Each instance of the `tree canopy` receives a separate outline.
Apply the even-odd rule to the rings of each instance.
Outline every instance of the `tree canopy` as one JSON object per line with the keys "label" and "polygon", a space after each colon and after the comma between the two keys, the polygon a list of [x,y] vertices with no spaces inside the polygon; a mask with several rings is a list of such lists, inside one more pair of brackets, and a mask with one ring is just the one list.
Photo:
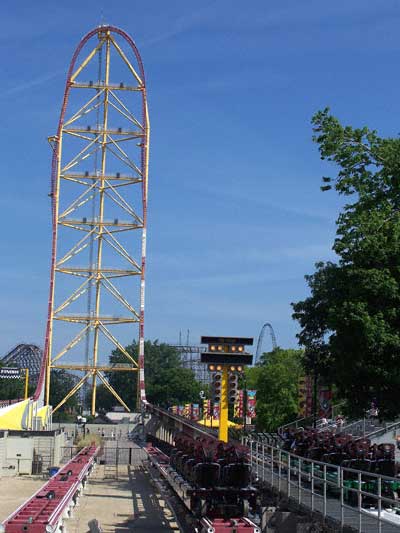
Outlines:
{"label": "tree canopy", "polygon": [[381,414],[392,416],[400,411],[397,395],[400,387],[400,274],[400,138],[380,138],[376,132],[365,127],[360,129],[344,126],[326,109],[313,116],[314,141],[318,144],[321,158],[333,164],[338,172],[332,177],[323,177],[322,191],[333,189],[348,200],[337,220],[337,231],[333,249],[339,258],[337,262],[317,263],[315,273],[306,277],[311,293],[305,300],[293,304],[294,318],[300,322],[301,330],[298,336],[301,345],[305,347],[305,364],[336,386],[339,395],[347,400],[353,414],[361,414],[373,399],[377,401]]}
{"label": "tree canopy", "polygon": [[[165,343],[161,343],[145,341],[145,371],[146,395],[149,402],[163,407],[190,402],[198,402],[201,385],[195,378],[193,371],[182,367],[179,352],[173,347]],[[108,372],[107,376],[110,384],[127,404],[132,409],[136,408],[137,385],[137,372]],[[98,407],[108,409],[117,404],[117,400],[106,390],[104,386],[99,386]],[[110,363],[126,362],[126,357],[118,350],[114,350],[110,357]],[[138,344],[134,342],[125,348],[137,361],[138,355]]]}
{"label": "tree canopy", "polygon": [[257,427],[262,430],[269,431],[275,431],[280,426],[297,418],[298,404],[298,380],[304,372],[302,366],[303,350],[277,348],[271,352],[263,354],[260,365],[246,369],[247,389],[257,389]]}
{"label": "tree canopy", "polygon": [[[50,403],[54,408],[65,397],[76,384],[76,377],[69,372],[63,369],[52,369],[52,374],[50,392]],[[78,405],[78,396],[74,395],[59,409],[63,411],[66,409],[76,409]]]}

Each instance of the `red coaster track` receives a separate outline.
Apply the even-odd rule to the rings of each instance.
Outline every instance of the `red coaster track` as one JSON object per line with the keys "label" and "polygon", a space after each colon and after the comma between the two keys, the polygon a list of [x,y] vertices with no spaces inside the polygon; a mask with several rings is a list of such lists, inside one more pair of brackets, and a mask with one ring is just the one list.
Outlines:
{"label": "red coaster track", "polygon": [[58,531],[64,518],[68,517],[70,509],[75,505],[80,494],[93,467],[98,450],[97,446],[90,446],[83,449],[61,469],[38,491],[3,522],[6,533],[21,533],[22,531],[30,533],[42,533]]}

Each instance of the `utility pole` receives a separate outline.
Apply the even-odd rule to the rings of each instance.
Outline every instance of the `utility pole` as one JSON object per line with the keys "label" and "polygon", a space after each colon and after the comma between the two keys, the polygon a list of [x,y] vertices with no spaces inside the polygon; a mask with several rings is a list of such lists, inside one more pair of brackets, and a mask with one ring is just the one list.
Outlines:
{"label": "utility pole", "polygon": [[25,368],[25,384],[24,395],[24,399],[27,400],[28,398],[28,394],[29,376],[29,369],[27,368]]}

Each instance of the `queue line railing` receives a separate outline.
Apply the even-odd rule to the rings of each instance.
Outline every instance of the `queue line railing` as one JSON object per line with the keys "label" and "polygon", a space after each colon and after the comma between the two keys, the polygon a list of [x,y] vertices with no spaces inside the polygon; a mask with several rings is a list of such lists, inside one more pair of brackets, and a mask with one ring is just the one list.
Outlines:
{"label": "queue line railing", "polygon": [[312,513],[317,513],[324,521],[331,520],[343,529],[347,525],[359,532],[395,533],[400,531],[400,506],[396,496],[400,488],[400,479],[305,458],[257,440],[248,439],[245,443],[249,448],[250,462],[253,474],[258,481],[266,485]]}

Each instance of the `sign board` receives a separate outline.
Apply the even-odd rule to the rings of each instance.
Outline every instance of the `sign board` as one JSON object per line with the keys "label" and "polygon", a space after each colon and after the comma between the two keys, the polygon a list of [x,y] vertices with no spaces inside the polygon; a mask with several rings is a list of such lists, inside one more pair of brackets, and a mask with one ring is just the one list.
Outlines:
{"label": "sign board", "polygon": [[201,344],[220,344],[249,345],[253,345],[253,338],[235,337],[227,337],[207,336],[201,336]]}
{"label": "sign board", "polygon": [[229,364],[250,365],[252,364],[253,356],[250,354],[243,353],[231,354],[227,354],[216,352],[205,352],[201,354],[201,362],[204,363]]}
{"label": "sign board", "polygon": [[19,368],[3,367],[1,368],[0,369],[0,378],[7,379],[18,379],[22,377],[22,369]]}
{"label": "sign board", "polygon": [[235,365],[252,365],[252,355],[245,352],[245,346],[253,344],[253,338],[237,337],[227,337],[201,336],[201,344],[208,344],[208,350],[202,353],[201,354],[201,363],[214,363],[224,365],[228,364]]}

